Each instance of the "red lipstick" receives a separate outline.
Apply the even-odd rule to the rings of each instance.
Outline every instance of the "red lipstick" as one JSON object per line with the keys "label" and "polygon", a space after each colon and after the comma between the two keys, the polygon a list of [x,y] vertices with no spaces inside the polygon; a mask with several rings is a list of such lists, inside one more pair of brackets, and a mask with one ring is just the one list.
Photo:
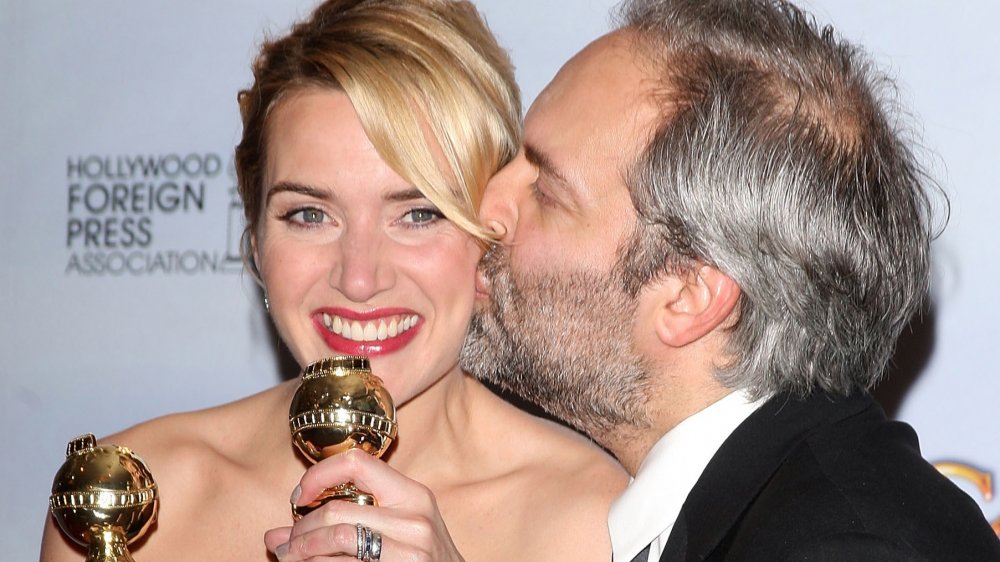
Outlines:
{"label": "red lipstick", "polygon": [[414,311],[400,308],[382,309],[362,312],[339,308],[327,308],[315,311],[312,315],[314,327],[330,349],[338,354],[351,355],[361,355],[372,357],[390,354],[408,345],[422,326],[424,320],[418,316],[417,322],[411,327],[402,333],[384,340],[366,341],[355,341],[333,333],[323,323],[323,314],[340,317],[346,320],[353,320],[361,322],[367,322],[390,317],[402,317],[415,315]]}

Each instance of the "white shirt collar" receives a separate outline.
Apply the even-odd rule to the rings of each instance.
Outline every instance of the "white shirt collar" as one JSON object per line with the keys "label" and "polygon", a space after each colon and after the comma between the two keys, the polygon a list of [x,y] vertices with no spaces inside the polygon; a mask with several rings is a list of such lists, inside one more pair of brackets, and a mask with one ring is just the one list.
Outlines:
{"label": "white shirt collar", "polygon": [[658,560],[683,503],[705,468],[725,440],[746,418],[766,402],[767,398],[751,401],[745,392],[736,391],[686,419],[668,432],[654,445],[643,461],[629,486],[612,504],[609,515],[609,525],[615,562],[629,562],[642,550],[650,544],[649,561]]}

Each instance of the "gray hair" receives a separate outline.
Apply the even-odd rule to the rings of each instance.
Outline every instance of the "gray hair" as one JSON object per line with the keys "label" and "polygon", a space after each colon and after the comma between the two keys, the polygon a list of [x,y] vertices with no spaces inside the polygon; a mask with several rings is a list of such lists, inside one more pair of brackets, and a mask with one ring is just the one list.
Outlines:
{"label": "gray hair", "polygon": [[805,394],[817,388],[845,395],[874,384],[885,370],[900,332],[923,303],[928,289],[930,243],[934,236],[929,188],[938,189],[918,163],[896,107],[894,83],[870,63],[863,52],[835,36],[797,8],[782,0],[633,0],[621,6],[621,27],[635,33],[640,57],[657,79],[656,100],[661,108],[661,121],[644,153],[626,175],[641,225],[623,259],[624,284],[633,294],[657,275],[684,270],[700,262],[714,266],[740,285],[739,317],[728,338],[730,361],[717,370],[718,379],[728,387],[746,389],[756,396],[783,391]]}

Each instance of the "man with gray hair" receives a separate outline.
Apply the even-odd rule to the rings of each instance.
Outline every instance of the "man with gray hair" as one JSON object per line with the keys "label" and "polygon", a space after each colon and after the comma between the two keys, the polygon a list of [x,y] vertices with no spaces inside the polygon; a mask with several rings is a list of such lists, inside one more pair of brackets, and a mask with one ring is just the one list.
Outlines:
{"label": "man with gray hair", "polygon": [[610,512],[609,523],[616,560],[1000,560],[1000,545],[974,502],[921,458],[913,429],[888,419],[867,392],[884,371],[900,332],[926,299],[933,232],[931,189],[893,109],[891,82],[854,48],[795,7],[780,0],[637,0],[622,7],[622,25],[572,58],[540,96],[526,117],[524,150],[492,182],[481,205],[482,218],[502,239],[481,264],[480,303],[462,361],[467,369],[540,405],[587,434],[616,455],[635,479]]}

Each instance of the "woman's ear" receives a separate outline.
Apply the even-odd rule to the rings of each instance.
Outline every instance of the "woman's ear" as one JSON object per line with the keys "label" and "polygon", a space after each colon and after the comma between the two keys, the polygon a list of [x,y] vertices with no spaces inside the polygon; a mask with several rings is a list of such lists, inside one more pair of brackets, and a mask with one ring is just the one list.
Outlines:
{"label": "woman's ear", "polygon": [[255,274],[259,277],[261,276],[260,271],[260,258],[256,233],[250,233],[248,239],[248,244],[250,252],[250,257]]}
{"label": "woman's ear", "polygon": [[657,288],[658,299],[655,322],[655,331],[661,342],[672,347],[679,348],[699,340],[727,321],[735,310],[741,291],[735,281],[712,266],[702,265],[686,272],[664,277]]}
{"label": "woman's ear", "polygon": [[243,247],[242,251],[245,260],[245,264],[248,268],[252,277],[257,283],[263,287],[263,278],[261,270],[261,261],[257,234],[249,229],[244,232],[242,242]]}

